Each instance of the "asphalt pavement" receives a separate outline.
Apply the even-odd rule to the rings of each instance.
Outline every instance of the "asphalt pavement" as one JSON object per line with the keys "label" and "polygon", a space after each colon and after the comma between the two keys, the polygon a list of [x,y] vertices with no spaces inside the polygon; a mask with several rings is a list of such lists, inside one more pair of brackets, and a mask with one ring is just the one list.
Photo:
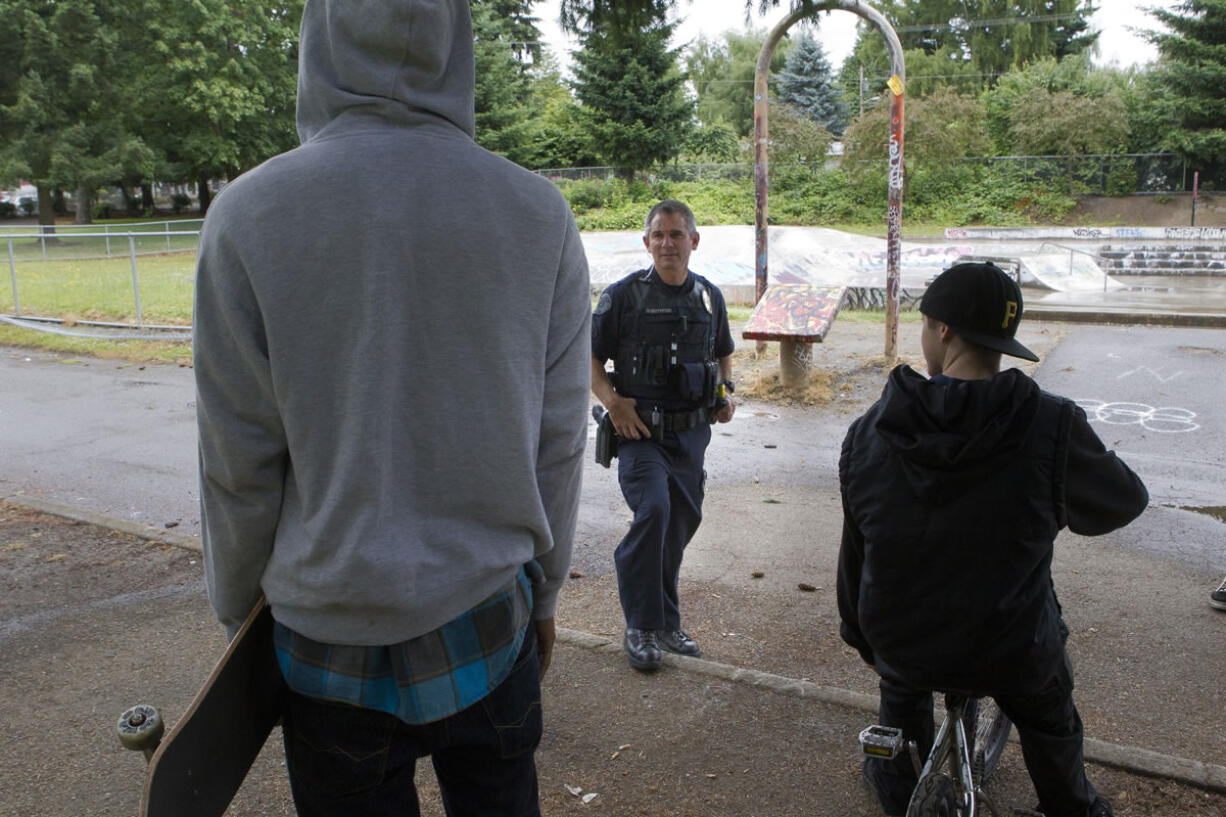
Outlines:
{"label": "asphalt pavement", "polygon": [[[705,659],[672,659],[653,677],[633,672],[623,660],[611,552],[627,518],[613,473],[588,464],[573,577],[562,594],[560,651],[544,691],[547,731],[539,758],[545,814],[594,809],[614,814],[876,814],[859,781],[856,733],[873,720],[874,684],[870,674],[839,641],[832,579],[840,519],[834,466],[842,431],[880,387],[880,327],[837,323],[814,365],[853,374],[838,380],[835,398],[816,408],[747,398],[733,424],[719,427],[711,450],[706,519],[687,556],[682,589],[687,628],[704,644]],[[0,749],[0,814],[132,814],[138,799],[143,761],[120,750],[112,732],[120,710],[140,701],[158,704],[173,724],[225,644],[204,597],[198,546],[191,371],[1,348],[0,354],[0,519],[0,694],[11,716],[5,748]],[[1226,814],[1226,745],[1221,741],[1226,653],[1219,649],[1226,615],[1209,609],[1206,596],[1226,569],[1220,487],[1226,483],[1220,362],[1226,351],[1226,331],[1194,328],[1087,327],[1031,319],[1021,339],[1045,360],[1032,370],[1043,386],[1079,399],[1105,440],[1139,471],[1151,489],[1151,508],[1131,527],[1099,539],[1061,535],[1054,570],[1069,624],[1092,777],[1116,804],[1116,814]],[[271,744],[231,814],[291,814],[283,763]],[[1008,808],[1034,804],[1019,752],[1013,744],[990,791]],[[427,814],[440,812],[423,773]],[[911,349],[913,331],[905,328],[899,347]]]}

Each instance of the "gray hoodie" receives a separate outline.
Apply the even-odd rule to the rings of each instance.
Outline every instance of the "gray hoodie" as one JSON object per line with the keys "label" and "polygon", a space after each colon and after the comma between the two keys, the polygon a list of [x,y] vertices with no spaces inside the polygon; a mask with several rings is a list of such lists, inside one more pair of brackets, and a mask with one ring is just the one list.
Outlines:
{"label": "gray hoodie", "polygon": [[204,553],[209,597],[221,621],[233,632],[263,591],[280,622],[311,639],[338,644],[391,644],[432,631],[508,582],[518,567],[536,556],[547,577],[537,592],[534,617],[550,618],[570,560],[587,426],[590,301],[586,261],[572,215],[554,185],[477,146],[473,140],[473,56],[468,4],[462,0],[309,0],[302,21],[298,107],[300,146],[239,177],[221,193],[210,210],[201,235],[194,319]]}

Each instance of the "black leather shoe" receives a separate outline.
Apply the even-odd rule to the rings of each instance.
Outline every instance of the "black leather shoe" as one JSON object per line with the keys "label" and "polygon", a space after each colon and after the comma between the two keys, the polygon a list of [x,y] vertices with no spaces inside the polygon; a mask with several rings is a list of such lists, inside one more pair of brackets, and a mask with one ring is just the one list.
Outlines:
{"label": "black leather shoe", "polygon": [[696,657],[702,655],[698,644],[682,630],[672,631],[660,630],[656,633],[661,648],[666,651],[682,655]]}
{"label": "black leather shoe", "polygon": [[624,647],[630,664],[634,669],[642,671],[650,671],[658,669],[661,665],[662,655],[655,631],[626,628],[624,639]]}

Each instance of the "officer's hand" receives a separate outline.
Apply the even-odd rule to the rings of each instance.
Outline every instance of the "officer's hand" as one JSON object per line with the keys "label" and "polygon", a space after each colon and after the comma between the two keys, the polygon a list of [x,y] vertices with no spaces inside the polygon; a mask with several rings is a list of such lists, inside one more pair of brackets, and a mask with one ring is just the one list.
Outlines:
{"label": "officer's hand", "polygon": [[635,440],[649,438],[651,434],[650,430],[643,422],[635,410],[636,402],[633,398],[617,396],[613,398],[608,408],[614,428],[621,438]]}
{"label": "officer's hand", "polygon": [[717,422],[724,423],[731,421],[735,412],[735,403],[732,397],[727,397],[727,403],[716,412],[715,417]]}

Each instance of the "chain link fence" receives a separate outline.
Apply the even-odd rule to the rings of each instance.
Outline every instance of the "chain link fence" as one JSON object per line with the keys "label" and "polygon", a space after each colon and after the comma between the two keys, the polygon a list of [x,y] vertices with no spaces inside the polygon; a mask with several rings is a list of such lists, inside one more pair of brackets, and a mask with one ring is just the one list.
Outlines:
{"label": "chain link fence", "polygon": [[1174,154],[1164,153],[1136,154],[1027,156],[1007,156],[967,158],[962,161],[1005,169],[1027,181],[1056,185],[1068,185],[1074,193],[1104,195],[1157,194],[1187,191],[1188,173],[1186,161]]}
{"label": "chain link fence", "polygon": [[147,222],[124,225],[57,225],[53,228],[38,229],[37,225],[0,229],[0,250],[8,264],[8,287],[0,287],[0,321],[29,326],[31,321],[55,321],[64,335],[70,326],[175,330],[183,333],[190,327],[195,258],[201,221]]}
{"label": "chain link fence", "polygon": [[[1184,192],[1188,189],[1189,172],[1185,161],[1174,154],[1164,153],[1137,154],[970,157],[961,161],[1002,169],[1027,181],[1070,186],[1076,193],[1102,195],[1152,194]],[[752,181],[753,165],[749,162],[737,163],[677,163],[659,166],[638,175],[642,180],[675,182],[709,180]],[[611,179],[617,177],[617,167],[546,168],[534,172],[553,180],[582,181]],[[820,172],[830,165],[817,164],[771,163],[771,169],[792,168]]]}

